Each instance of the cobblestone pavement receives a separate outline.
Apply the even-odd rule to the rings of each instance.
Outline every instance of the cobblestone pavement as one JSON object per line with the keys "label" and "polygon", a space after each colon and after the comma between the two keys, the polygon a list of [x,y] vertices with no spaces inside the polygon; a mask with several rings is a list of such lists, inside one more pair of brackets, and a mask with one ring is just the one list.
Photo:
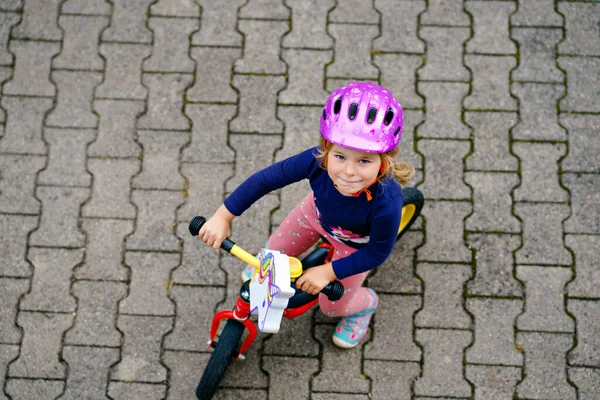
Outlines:
{"label": "cobblestone pavement", "polygon": [[[295,320],[285,321],[279,335],[261,335],[243,362],[236,363],[224,381],[219,399],[271,399],[355,400],[371,399],[600,400],[600,7],[598,1],[309,0],[0,0],[0,300],[0,399],[191,399],[207,356],[208,325],[215,310],[232,306],[239,287],[240,261],[212,251],[187,233],[188,219],[197,214],[211,215],[224,198],[253,171],[316,144],[321,106],[331,90],[351,80],[374,80],[391,89],[407,110],[401,157],[419,170],[414,182],[427,197],[423,217],[397,246],[391,258],[370,277],[367,283],[381,294],[369,342],[350,351],[335,349],[330,338],[335,321],[314,310]],[[233,238],[250,251],[257,251],[269,233],[309,189],[304,182],[267,196],[235,222]]]}

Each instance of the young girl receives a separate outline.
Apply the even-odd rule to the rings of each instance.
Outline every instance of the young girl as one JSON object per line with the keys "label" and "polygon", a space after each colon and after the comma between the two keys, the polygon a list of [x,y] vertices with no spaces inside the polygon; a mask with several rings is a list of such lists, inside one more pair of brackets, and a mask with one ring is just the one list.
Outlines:
{"label": "young girl", "polygon": [[[403,200],[401,187],[415,174],[412,166],[394,162],[403,129],[403,112],[401,106],[388,90],[374,83],[354,82],[333,92],[324,106],[320,122],[321,144],[255,173],[237,188],[200,230],[199,237],[217,250],[225,238],[230,236],[230,222],[268,192],[308,178],[312,190],[286,218],[268,240],[268,248],[293,256],[299,256],[323,236],[336,248],[332,262],[306,270],[296,282],[298,288],[314,295],[337,278],[344,286],[345,292],[340,300],[331,303],[324,294],[319,296],[320,309],[328,316],[342,316],[333,334],[333,342],[341,348],[352,348],[359,344],[365,337],[370,320],[378,303],[378,297],[372,289],[361,287],[368,272],[382,264],[392,251],[398,231]],[[250,267],[243,272],[249,279],[254,268]]]}

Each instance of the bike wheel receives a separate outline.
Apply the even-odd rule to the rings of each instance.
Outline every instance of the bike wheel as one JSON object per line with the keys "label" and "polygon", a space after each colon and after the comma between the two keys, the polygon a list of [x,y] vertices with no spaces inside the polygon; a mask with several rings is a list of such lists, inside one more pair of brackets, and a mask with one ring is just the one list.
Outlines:
{"label": "bike wheel", "polygon": [[244,329],[244,327],[239,321],[229,319],[226,323],[207,364],[196,390],[196,397],[200,400],[210,400],[214,395],[219,385],[225,374],[227,368],[230,363],[237,354]]}
{"label": "bike wheel", "polygon": [[399,228],[397,238],[396,240],[399,240],[415,221],[420,214],[424,204],[424,198],[421,192],[415,188],[403,188],[403,192],[404,202],[402,210],[402,214]]}

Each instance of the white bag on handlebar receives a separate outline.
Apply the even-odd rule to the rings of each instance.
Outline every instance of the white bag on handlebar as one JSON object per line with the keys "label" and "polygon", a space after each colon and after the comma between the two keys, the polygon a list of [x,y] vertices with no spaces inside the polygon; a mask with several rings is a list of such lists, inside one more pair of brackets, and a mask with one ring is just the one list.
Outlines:
{"label": "white bag on handlebar", "polygon": [[288,304],[289,298],[293,296],[295,291],[290,285],[290,276],[289,257],[275,250],[261,249],[258,255],[260,262],[260,269],[254,273],[250,285],[250,304],[252,313],[258,312],[258,319],[257,323],[259,331],[269,333],[277,333],[279,330],[284,310]]}

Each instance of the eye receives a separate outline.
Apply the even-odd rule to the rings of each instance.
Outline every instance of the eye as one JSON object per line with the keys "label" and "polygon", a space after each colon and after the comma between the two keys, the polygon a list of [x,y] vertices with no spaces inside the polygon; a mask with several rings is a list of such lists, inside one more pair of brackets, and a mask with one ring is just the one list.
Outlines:
{"label": "eye", "polygon": [[341,160],[345,160],[345,157],[343,155],[337,154],[335,155],[334,155],[336,159]]}
{"label": "eye", "polygon": [[363,159],[361,160],[360,161],[361,164],[366,164],[371,163],[371,161],[366,159]]}

